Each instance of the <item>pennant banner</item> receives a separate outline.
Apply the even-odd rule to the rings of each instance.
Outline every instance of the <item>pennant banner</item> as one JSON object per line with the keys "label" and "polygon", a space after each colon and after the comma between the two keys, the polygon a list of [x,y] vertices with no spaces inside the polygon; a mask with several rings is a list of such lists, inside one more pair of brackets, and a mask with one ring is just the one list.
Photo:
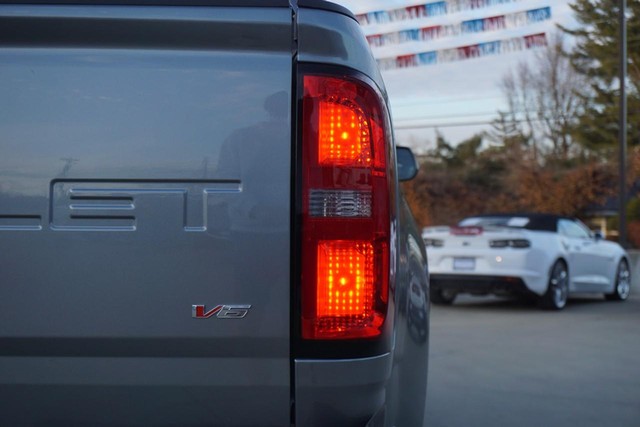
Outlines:
{"label": "pennant banner", "polygon": [[379,47],[400,44],[415,41],[429,41],[446,37],[452,37],[475,33],[500,30],[520,27],[547,20],[550,20],[552,16],[550,7],[545,7],[521,12],[486,18],[463,21],[460,23],[448,25],[441,25],[405,30],[383,34],[378,34],[367,36],[367,39],[372,47]]}
{"label": "pennant banner", "polygon": [[444,15],[457,12],[494,6],[504,4],[518,2],[522,0],[442,0],[424,4],[384,11],[375,11],[357,15],[357,18],[361,26],[376,24],[383,24],[393,22],[424,18],[428,17]]}
{"label": "pennant banner", "polygon": [[545,32],[526,36],[488,42],[442,50],[400,56],[392,58],[382,58],[377,60],[380,68],[384,70],[408,68],[452,62],[524,50],[547,46],[547,40]]}

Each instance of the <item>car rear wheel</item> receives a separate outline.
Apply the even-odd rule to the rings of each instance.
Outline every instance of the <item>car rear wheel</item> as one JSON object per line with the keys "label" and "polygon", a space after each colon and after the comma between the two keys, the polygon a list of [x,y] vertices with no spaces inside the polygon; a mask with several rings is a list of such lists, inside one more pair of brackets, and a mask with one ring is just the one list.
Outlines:
{"label": "car rear wheel", "polygon": [[447,290],[435,288],[430,288],[430,298],[432,303],[439,305],[452,305],[457,295],[454,291]]}
{"label": "car rear wheel", "polygon": [[569,292],[569,276],[566,264],[562,261],[556,261],[551,270],[547,290],[541,299],[541,306],[546,309],[553,310],[562,310],[566,305]]}
{"label": "car rear wheel", "polygon": [[620,262],[618,266],[616,278],[615,287],[613,292],[609,294],[605,294],[606,300],[623,301],[628,298],[630,291],[631,278],[629,266],[627,261],[623,259]]}

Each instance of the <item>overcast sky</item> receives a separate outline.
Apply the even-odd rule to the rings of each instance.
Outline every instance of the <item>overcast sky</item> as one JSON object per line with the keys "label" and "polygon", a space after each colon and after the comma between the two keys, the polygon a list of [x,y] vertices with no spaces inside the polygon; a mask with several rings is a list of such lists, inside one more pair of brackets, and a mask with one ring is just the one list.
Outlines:
{"label": "overcast sky", "polygon": [[[489,122],[497,116],[496,111],[504,106],[504,100],[498,85],[500,78],[520,61],[530,59],[536,50],[526,50],[452,62],[403,69],[385,70],[383,74],[390,98],[395,130],[399,144],[410,145],[419,151],[427,149],[434,143],[436,128],[452,143],[457,143],[479,131],[491,129],[489,125],[467,125],[471,123]],[[454,25],[468,20],[512,14],[544,7],[551,7],[551,19],[531,24],[519,25],[506,29],[454,36],[428,41],[417,41],[373,48],[374,55],[378,58],[430,51],[435,51],[497,40],[521,37],[532,34],[554,31],[557,23],[567,26],[576,26],[567,0],[512,0],[502,4],[426,18],[383,24],[363,25],[363,30],[366,35],[385,33],[437,25]],[[331,0],[347,7],[357,14],[431,3],[437,0]]]}

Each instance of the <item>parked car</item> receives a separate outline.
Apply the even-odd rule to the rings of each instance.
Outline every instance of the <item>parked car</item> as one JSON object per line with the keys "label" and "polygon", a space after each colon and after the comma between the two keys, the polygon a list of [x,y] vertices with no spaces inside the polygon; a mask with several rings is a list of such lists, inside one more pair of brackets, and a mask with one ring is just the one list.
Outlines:
{"label": "parked car", "polygon": [[0,0],[0,426],[343,426],[422,426],[427,385],[429,300],[425,247],[398,184],[417,173],[410,150],[395,146],[384,82],[354,14],[336,4],[315,0]]}
{"label": "parked car", "polygon": [[480,215],[467,218],[454,227],[438,226],[425,228],[422,235],[427,249],[431,277],[431,301],[437,304],[452,304],[458,293],[509,295],[515,294],[536,297],[544,308],[559,310],[565,307],[568,296],[579,293],[603,293],[609,300],[626,301],[630,291],[630,267],[628,255],[620,245],[602,239],[600,233],[592,233],[579,219],[547,214],[501,214],[497,215]]}

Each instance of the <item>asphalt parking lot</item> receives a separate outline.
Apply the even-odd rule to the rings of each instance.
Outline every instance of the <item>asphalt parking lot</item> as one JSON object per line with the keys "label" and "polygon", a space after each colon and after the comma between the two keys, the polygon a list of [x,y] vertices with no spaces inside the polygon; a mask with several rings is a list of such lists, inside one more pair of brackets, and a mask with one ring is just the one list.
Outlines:
{"label": "asphalt parking lot", "polygon": [[433,306],[431,314],[430,358],[426,427],[536,426],[595,426],[640,427],[640,288],[636,282],[629,300],[623,303],[609,302],[598,296],[572,299],[564,310],[559,312],[543,311],[527,303],[491,297],[460,297],[452,307]]}

